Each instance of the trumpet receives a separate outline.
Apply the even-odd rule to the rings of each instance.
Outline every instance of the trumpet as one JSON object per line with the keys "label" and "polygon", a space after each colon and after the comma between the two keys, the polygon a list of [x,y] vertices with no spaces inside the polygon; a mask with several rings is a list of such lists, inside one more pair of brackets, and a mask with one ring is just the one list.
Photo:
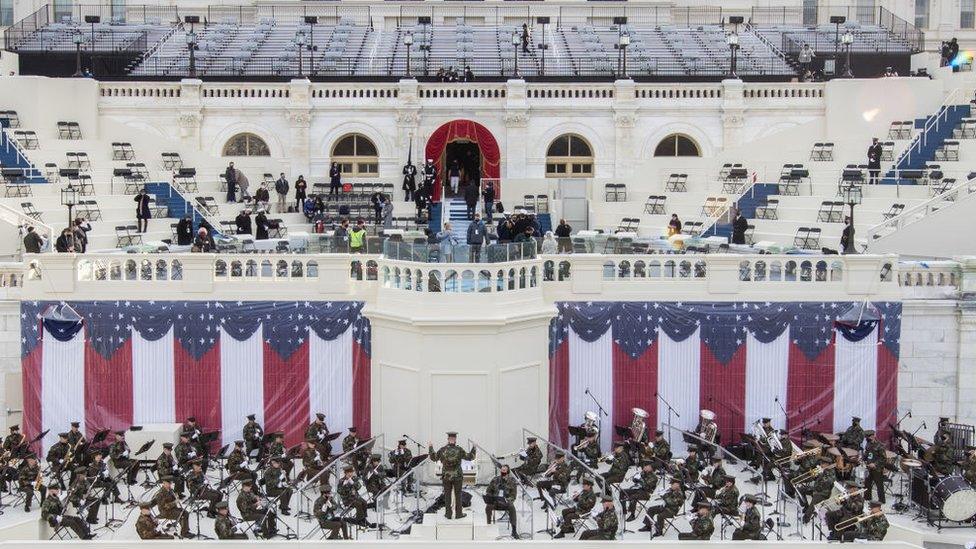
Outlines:
{"label": "trumpet", "polygon": [[882,516],[884,514],[881,510],[873,513],[867,513],[838,522],[834,529],[838,531],[844,530],[855,526],[869,519]]}
{"label": "trumpet", "polygon": [[558,465],[559,464],[554,461],[549,466],[543,474],[544,477],[547,477],[553,473],[554,473]]}
{"label": "trumpet", "polygon": [[579,451],[585,448],[589,445],[591,439],[587,438],[581,442],[577,445],[573,447],[573,451]]}
{"label": "trumpet", "polygon": [[811,455],[818,455],[821,450],[819,447],[815,447],[808,450],[796,453],[793,453],[789,456],[777,459],[775,462],[777,465],[781,465],[795,461]]}

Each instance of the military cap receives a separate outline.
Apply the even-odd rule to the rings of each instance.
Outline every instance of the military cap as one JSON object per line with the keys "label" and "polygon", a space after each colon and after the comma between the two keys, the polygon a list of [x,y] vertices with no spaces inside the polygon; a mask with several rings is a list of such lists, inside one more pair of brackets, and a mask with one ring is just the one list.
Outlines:
{"label": "military cap", "polygon": [[166,476],[162,476],[160,479],[161,482],[171,482],[173,481],[173,477],[169,475],[164,475]]}
{"label": "military cap", "polygon": [[382,458],[380,454],[377,454],[375,453],[370,455],[370,461],[380,461]]}
{"label": "military cap", "polygon": [[37,455],[32,452],[30,453],[28,453],[25,457],[25,459],[32,460],[36,460],[38,459]]}
{"label": "military cap", "polygon": [[49,486],[47,486],[47,491],[49,492],[53,490],[60,490],[60,486],[56,483],[53,483]]}
{"label": "military cap", "polygon": [[713,456],[712,455],[711,461],[716,463],[721,462],[723,458],[721,456],[717,455]]}
{"label": "military cap", "polygon": [[348,465],[343,468],[344,473],[345,472],[352,472],[354,471],[354,467],[350,465]]}
{"label": "military cap", "polygon": [[239,447],[244,445],[244,441],[242,440],[235,440],[234,443],[235,446]]}
{"label": "military cap", "polygon": [[601,501],[606,502],[613,502],[614,500],[612,495],[608,494],[604,494],[601,499]]}
{"label": "military cap", "polygon": [[219,501],[215,506],[216,510],[228,509],[229,507],[228,503],[225,501]]}
{"label": "military cap", "polygon": [[13,432],[19,431],[19,425],[13,425],[9,427],[9,429],[12,433]]}
{"label": "military cap", "polygon": [[649,460],[644,460],[639,463],[640,467],[642,467],[653,466],[654,464],[655,463]]}
{"label": "military cap", "polygon": [[853,416],[852,419],[852,423],[859,423],[861,420],[861,418],[859,417]]}
{"label": "military cap", "polygon": [[761,419],[762,423],[771,423],[771,419],[772,418],[764,417]]}
{"label": "military cap", "polygon": [[727,474],[724,478],[725,483],[730,483],[735,484],[736,480],[734,476],[728,475]]}
{"label": "military cap", "polygon": [[882,504],[878,501],[873,501],[869,502],[868,507],[871,509],[877,509],[882,507]]}
{"label": "military cap", "polygon": [[706,501],[702,501],[697,504],[698,509],[699,508],[705,508],[709,509],[712,507],[711,503],[710,503]]}
{"label": "military cap", "polygon": [[613,443],[613,447],[615,448],[619,447],[623,447],[625,446],[624,442],[620,441],[617,441]]}
{"label": "military cap", "polygon": [[655,433],[656,436],[663,436],[664,434],[665,433],[661,430],[656,430]]}
{"label": "military cap", "polygon": [[331,493],[332,489],[331,485],[327,484],[323,484],[319,486],[319,488],[320,492],[325,493]]}
{"label": "military cap", "polygon": [[277,431],[272,433],[272,436],[276,438],[283,438],[284,436],[284,432],[280,431]]}
{"label": "military cap", "polygon": [[118,430],[120,431],[115,431],[115,435],[120,436],[125,436],[126,431],[122,430]]}
{"label": "military cap", "polygon": [[193,416],[189,416],[186,421],[189,423],[194,423],[196,422],[196,418]]}
{"label": "military cap", "polygon": [[950,421],[950,418],[948,417],[940,417],[939,419],[939,423],[946,423]]}
{"label": "military cap", "polygon": [[527,437],[526,441],[529,443],[533,443],[537,441],[537,438],[535,437]]}
{"label": "military cap", "polygon": [[581,482],[585,485],[593,486],[594,482],[592,479],[588,478],[583,478]]}
{"label": "military cap", "polygon": [[[139,504],[138,505],[140,509],[151,509],[153,505],[151,502],[139,502]],[[47,489],[50,490],[50,488]]]}
{"label": "military cap", "polygon": [[751,504],[756,504],[757,500],[755,496],[751,494],[748,494],[742,499],[746,502],[753,503]]}
{"label": "military cap", "polygon": [[190,465],[201,465],[202,467],[203,461],[202,457],[199,457],[189,460]]}
{"label": "military cap", "polygon": [[187,432],[181,432],[179,435],[180,438],[190,438],[190,434]]}
{"label": "military cap", "polygon": [[281,463],[281,457],[277,456],[274,456],[269,460],[273,463]]}
{"label": "military cap", "polygon": [[242,481],[241,485],[244,487],[249,487],[253,486],[253,481],[249,479],[246,479]]}
{"label": "military cap", "polygon": [[845,484],[845,488],[849,489],[854,488],[856,488],[855,489],[859,487],[856,481],[847,481]]}
{"label": "military cap", "polygon": [[354,433],[357,432],[357,428],[354,426],[350,427],[349,426],[348,430],[350,433]]}
{"label": "military cap", "polygon": [[59,433],[58,436],[60,438],[66,438],[68,437],[68,433],[66,432],[61,432],[63,433]]}
{"label": "military cap", "polygon": [[835,461],[835,457],[828,453],[820,456],[820,461],[824,463],[832,463]]}
{"label": "military cap", "polygon": [[687,448],[687,452],[692,453],[697,453],[698,449],[697,445],[688,445]]}
{"label": "military cap", "polygon": [[561,459],[565,457],[565,454],[562,452],[556,452],[553,456],[557,459]]}
{"label": "military cap", "polygon": [[447,437],[457,437],[457,434],[459,434],[455,431],[448,431],[446,434]]}
{"label": "military cap", "polygon": [[252,421],[256,419],[256,415],[254,414],[248,414],[246,417],[246,419],[251,420],[253,420]]}
{"label": "military cap", "polygon": [[681,480],[680,479],[676,477],[672,477],[670,481],[670,484],[681,484]]}
{"label": "military cap", "polygon": [[319,420],[324,420],[326,415],[320,412],[318,413],[316,413],[316,418]]}
{"label": "military cap", "polygon": [[163,444],[163,448],[166,449],[172,450],[173,448],[173,444],[169,442],[167,442]]}
{"label": "military cap", "polygon": [[398,445],[406,445],[407,443],[406,439],[401,439],[397,441],[398,443]]}
{"label": "military cap", "polygon": [[76,421],[72,421],[74,422],[70,422],[70,426],[74,428],[76,428],[80,427],[80,422]]}
{"label": "military cap", "polygon": [[76,474],[84,474],[87,472],[87,468],[84,466],[78,466],[74,468],[73,472]]}
{"label": "military cap", "polygon": [[873,430],[865,430],[864,435],[865,433],[865,437],[870,437],[875,435],[877,433]]}

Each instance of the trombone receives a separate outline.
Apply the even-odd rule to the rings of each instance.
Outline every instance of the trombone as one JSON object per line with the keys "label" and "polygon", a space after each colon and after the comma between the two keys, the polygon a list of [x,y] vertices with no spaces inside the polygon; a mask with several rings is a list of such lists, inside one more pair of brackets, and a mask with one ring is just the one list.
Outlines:
{"label": "trombone", "polygon": [[883,511],[878,511],[873,513],[867,513],[847,519],[837,523],[834,530],[841,531],[856,526],[861,523],[872,518],[883,516]]}
{"label": "trombone", "polygon": [[808,456],[819,455],[821,450],[819,446],[805,451],[791,453],[791,455],[775,460],[776,465],[781,465],[793,462],[804,458]]}
{"label": "trombone", "polygon": [[827,466],[822,466],[818,465],[804,473],[793,477],[792,481],[794,484],[798,484],[806,482],[815,478],[825,471],[836,467],[836,464],[831,464]]}
{"label": "trombone", "polygon": [[832,502],[836,504],[840,504],[853,497],[863,494],[867,490],[862,488],[853,492],[847,492],[834,497],[835,498],[829,498],[817,504],[817,506]]}

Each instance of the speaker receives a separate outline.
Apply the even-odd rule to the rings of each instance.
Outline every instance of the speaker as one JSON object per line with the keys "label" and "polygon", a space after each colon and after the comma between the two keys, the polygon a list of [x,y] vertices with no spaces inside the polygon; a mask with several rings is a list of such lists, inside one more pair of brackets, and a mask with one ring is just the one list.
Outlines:
{"label": "speaker", "polygon": [[89,24],[101,23],[100,22],[100,16],[85,16],[85,22]]}
{"label": "speaker", "polygon": [[314,25],[318,23],[318,17],[316,16],[305,16],[304,19],[305,24]]}
{"label": "speaker", "polygon": [[536,23],[540,25],[545,25],[550,24],[550,17],[546,16],[541,16],[536,18]]}
{"label": "speaker", "polygon": [[184,17],[184,22],[188,24],[199,24],[200,22],[200,16],[189,15]]}
{"label": "speaker", "polygon": [[844,24],[846,21],[846,17],[844,16],[831,16],[829,20],[830,24]]}
{"label": "speaker", "polygon": [[422,16],[418,17],[418,24],[423,25],[427,25],[431,24],[431,17],[427,16]]}
{"label": "speaker", "polygon": [[629,19],[625,16],[616,16],[614,17],[613,17],[612,21],[614,25],[626,25]]}
{"label": "speaker", "polygon": [[742,16],[730,16],[729,19],[729,23],[734,25],[743,24],[744,22],[744,17]]}

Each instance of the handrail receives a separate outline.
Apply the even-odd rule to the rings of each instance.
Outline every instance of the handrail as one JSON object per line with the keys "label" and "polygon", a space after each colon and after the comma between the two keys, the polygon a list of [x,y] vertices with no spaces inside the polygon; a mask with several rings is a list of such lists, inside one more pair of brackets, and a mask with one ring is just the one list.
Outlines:
{"label": "handrail", "polygon": [[927,144],[928,132],[933,128],[937,131],[941,120],[948,117],[949,110],[958,95],[961,95],[961,88],[954,88],[945,98],[934,116],[927,120],[920,133],[918,133],[908,147],[906,147],[894,162],[892,169],[896,169],[902,164],[903,160],[908,164],[911,162],[912,154],[917,147],[919,150]]}
{"label": "handrail", "polygon": [[747,193],[754,192],[754,188],[757,183],[757,173],[753,171],[747,184],[736,198],[715,213],[717,215],[706,217],[707,224],[703,224],[698,235],[703,235],[714,227],[718,220],[727,215],[733,206],[737,206],[738,203]]}
{"label": "handrail", "polygon": [[957,201],[959,191],[963,190],[967,191],[963,197],[968,197],[976,193],[976,181],[966,180],[943,192],[894,216],[871,227],[866,232],[868,238],[864,241],[868,244],[889,234],[878,234],[885,229],[889,228],[897,230],[924,218],[934,210],[933,206],[941,205],[948,201]]}
{"label": "handrail", "polygon": [[28,226],[32,226],[41,233],[41,236],[45,238],[49,244],[53,244],[54,238],[54,229],[45,223],[10,207],[0,202],[0,220],[8,223],[19,228]]}
{"label": "handrail", "polygon": [[184,24],[181,20],[177,25],[175,25],[165,34],[161,37],[149,48],[145,52],[139,61],[140,64],[154,54],[172,37],[179,31],[181,31],[185,28]]}
{"label": "handrail", "polygon": [[41,177],[42,175],[41,171],[32,163],[16,139],[10,135],[10,130],[7,128],[2,128],[4,145],[8,153],[12,150],[21,161],[30,167],[23,168],[25,177]]}

